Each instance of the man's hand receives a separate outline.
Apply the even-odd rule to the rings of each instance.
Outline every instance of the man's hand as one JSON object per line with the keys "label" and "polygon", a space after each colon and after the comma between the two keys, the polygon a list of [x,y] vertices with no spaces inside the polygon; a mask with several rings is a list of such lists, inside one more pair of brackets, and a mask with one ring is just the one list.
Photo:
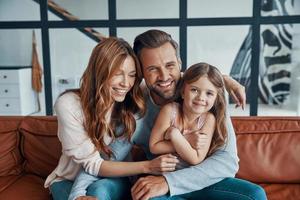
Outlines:
{"label": "man's hand", "polygon": [[147,200],[153,197],[161,196],[167,194],[169,190],[168,184],[163,176],[147,176],[139,179],[138,180],[134,185],[131,190],[132,199],[135,200]]}
{"label": "man's hand", "polygon": [[223,75],[225,86],[226,89],[229,94],[232,98],[236,104],[236,108],[241,106],[244,111],[246,104],[246,98],[245,87],[243,86],[235,80],[230,77],[231,76]]}
{"label": "man's hand", "polygon": [[190,132],[186,134],[183,135],[185,138],[189,143],[192,147],[193,148],[196,150],[198,150],[206,146],[207,142],[208,142],[208,138],[207,134],[201,133],[201,132],[197,130],[197,131]]}
{"label": "man's hand", "polygon": [[79,196],[81,197],[77,197],[76,200],[99,200],[95,197],[91,196]]}

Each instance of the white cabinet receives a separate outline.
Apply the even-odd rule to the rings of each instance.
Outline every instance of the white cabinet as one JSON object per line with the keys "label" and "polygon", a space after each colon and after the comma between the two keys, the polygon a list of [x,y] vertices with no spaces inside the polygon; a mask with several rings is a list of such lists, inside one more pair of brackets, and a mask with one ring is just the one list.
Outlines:
{"label": "white cabinet", "polygon": [[0,115],[27,115],[34,112],[36,109],[36,101],[34,92],[32,88],[31,79],[31,68],[15,69],[0,69]]}

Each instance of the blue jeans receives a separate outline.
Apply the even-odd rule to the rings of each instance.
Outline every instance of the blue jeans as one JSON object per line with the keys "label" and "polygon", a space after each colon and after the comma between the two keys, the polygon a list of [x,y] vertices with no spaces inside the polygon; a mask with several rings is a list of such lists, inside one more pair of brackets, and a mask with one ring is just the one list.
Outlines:
{"label": "blue jeans", "polygon": [[190,199],[199,200],[203,199],[218,200],[267,200],[266,194],[262,187],[259,186],[248,181],[235,178],[227,178],[215,184],[198,191],[180,195],[170,197],[166,195],[158,197],[152,198],[150,200],[175,200]]}
{"label": "blue jeans", "polygon": [[[130,184],[127,178],[109,178],[95,177],[86,173],[83,169],[76,177],[74,182],[66,180],[61,181],[53,183],[50,187],[51,192],[54,200],[68,200],[69,195],[70,193],[70,199],[74,199],[79,196],[85,196],[85,195],[98,197],[98,199],[105,200],[107,199],[112,200],[124,199],[125,195],[130,195]],[[120,161],[124,160],[130,151],[132,146],[129,142],[127,138],[121,137],[113,141],[109,146],[113,152],[111,160],[116,160]],[[103,154],[102,157],[106,157]]]}
{"label": "blue jeans", "polygon": [[[87,195],[90,196],[94,196],[102,200],[111,200],[130,199],[130,184],[128,178],[103,178],[105,179],[100,179],[96,181],[89,186],[87,190]],[[73,182],[68,180],[64,180],[62,181],[56,182],[52,184],[51,183],[50,189],[51,193],[54,200],[67,200],[69,196],[70,192],[72,188]]]}

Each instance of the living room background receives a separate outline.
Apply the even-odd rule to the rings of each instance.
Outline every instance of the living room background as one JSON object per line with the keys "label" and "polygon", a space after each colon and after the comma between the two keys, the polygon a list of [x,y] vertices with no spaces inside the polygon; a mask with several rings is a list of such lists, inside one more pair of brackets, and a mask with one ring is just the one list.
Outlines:
{"label": "living room background", "polygon": [[[245,115],[300,116],[300,1],[286,0],[279,1],[271,0],[230,0],[226,1],[208,0],[151,0],[58,0],[51,1],[41,0],[1,0],[0,5],[0,72],[9,70],[30,69],[32,64],[32,37],[34,29],[36,37],[38,58],[43,68],[43,88],[41,93],[26,94],[36,96],[28,101],[35,105],[32,111],[37,111],[37,98],[41,104],[40,110],[33,115],[53,115],[52,107],[58,95],[66,89],[78,87],[81,75],[87,64],[91,52],[99,39],[90,33],[98,33],[104,36],[115,36],[122,37],[132,45],[135,36],[144,31],[155,28],[163,30],[171,34],[180,46],[180,51],[184,69],[194,63],[201,61],[207,62],[216,66],[224,73],[232,76],[246,86],[248,103],[245,111],[234,109],[234,104],[228,104],[231,115]],[[7,112],[0,109],[0,115],[14,114],[19,111],[11,111],[7,108],[8,102],[1,101]],[[26,80],[19,85],[30,85],[32,80]],[[6,99],[11,102],[16,97],[12,96]],[[2,83],[0,89],[7,90]],[[9,88],[14,83],[8,83]]]}

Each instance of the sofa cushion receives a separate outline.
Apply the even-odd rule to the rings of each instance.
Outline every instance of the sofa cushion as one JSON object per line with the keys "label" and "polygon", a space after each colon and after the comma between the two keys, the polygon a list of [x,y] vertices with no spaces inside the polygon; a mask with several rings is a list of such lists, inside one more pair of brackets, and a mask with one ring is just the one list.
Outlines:
{"label": "sofa cushion", "polygon": [[26,175],[19,177],[16,181],[3,191],[0,194],[0,199],[7,200],[13,199],[32,200],[49,200],[52,198],[49,194],[49,190],[44,188],[43,184],[45,180],[37,176],[33,175]]}
{"label": "sofa cushion", "polygon": [[237,136],[238,153],[240,160],[240,168],[238,172],[237,177],[259,183],[300,183],[300,175],[299,171],[300,167],[300,123],[299,118],[290,117],[285,119],[278,117],[256,117],[238,118],[233,118],[233,122]]}
{"label": "sofa cushion", "polygon": [[45,178],[53,171],[57,164],[61,153],[61,144],[57,137],[57,121],[56,117],[50,116],[52,117],[38,117],[40,118],[27,117],[23,120],[20,126],[20,132],[22,136],[22,140],[21,151],[25,159],[24,166],[25,172],[35,174]]}
{"label": "sofa cushion", "polygon": [[9,187],[21,177],[23,175],[8,175],[10,176],[6,176],[0,177],[0,193]]}
{"label": "sofa cushion", "polygon": [[263,187],[267,195],[269,200],[288,200],[299,199],[300,195],[300,184],[262,184],[261,186]]}
{"label": "sofa cushion", "polygon": [[18,130],[18,126],[22,118],[18,117],[0,117],[0,167],[0,176],[17,175],[21,173],[22,169],[22,158],[19,149],[20,142]]}

